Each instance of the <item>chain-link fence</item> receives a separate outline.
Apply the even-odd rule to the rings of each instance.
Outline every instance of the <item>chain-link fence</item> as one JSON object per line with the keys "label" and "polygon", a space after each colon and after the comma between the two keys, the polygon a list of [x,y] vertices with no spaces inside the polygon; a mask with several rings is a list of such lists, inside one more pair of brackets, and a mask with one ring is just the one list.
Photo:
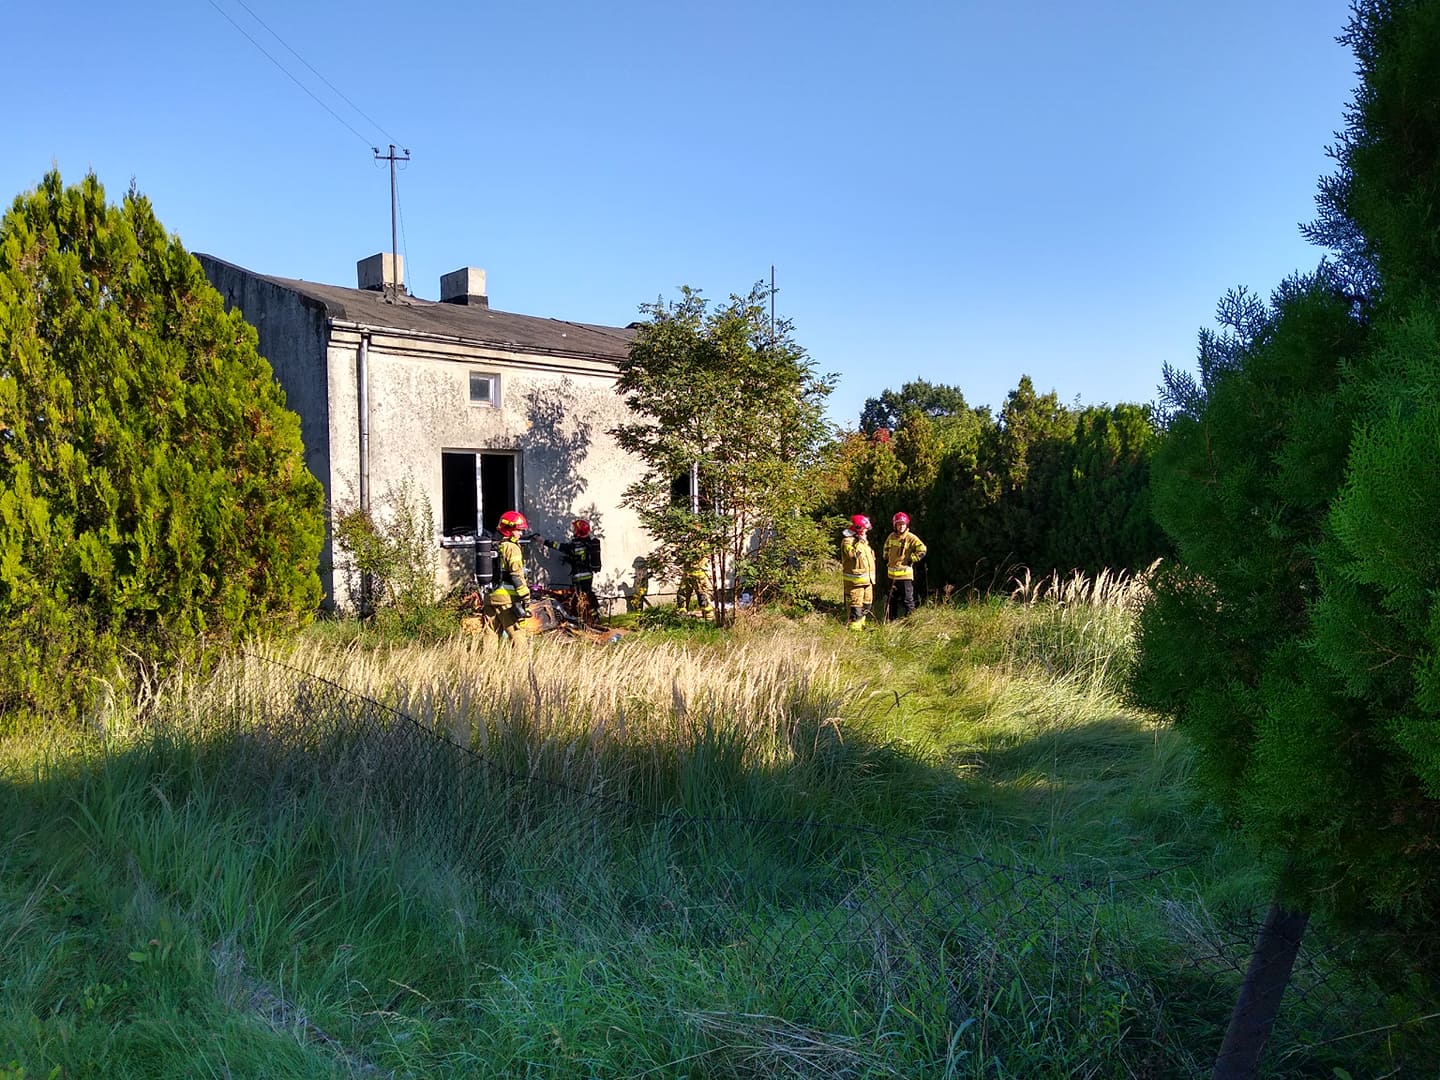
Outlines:
{"label": "chain-link fence", "polygon": [[[1179,1077],[1208,1075],[1257,934],[1262,912],[1213,913],[1192,900],[1193,885],[1176,866],[1123,873],[1055,873],[993,860],[926,837],[813,820],[778,820],[667,812],[502,763],[374,698],[360,696],[327,679],[252,656],[266,677],[236,679],[231,697],[208,714],[236,735],[236,768],[276,789],[323,784],[343,797],[383,811],[396,829],[468,873],[489,907],[526,932],[562,936],[609,935],[618,941],[659,938],[727,968],[763,1001],[771,1038],[802,1044],[804,1031],[882,1029],[917,1060],[977,1062],[968,1075],[1035,1075],[1059,1056],[1094,1059],[1096,1076]],[[1436,1027],[1379,992],[1320,931],[1303,948],[1266,1056],[1265,1076],[1434,1076]],[[731,1018],[721,1010],[703,1018],[722,1037]]]}

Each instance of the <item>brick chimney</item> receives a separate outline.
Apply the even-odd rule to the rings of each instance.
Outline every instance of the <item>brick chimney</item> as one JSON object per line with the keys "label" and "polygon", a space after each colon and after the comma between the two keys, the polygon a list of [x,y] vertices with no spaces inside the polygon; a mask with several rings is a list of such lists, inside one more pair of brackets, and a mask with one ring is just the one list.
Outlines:
{"label": "brick chimney", "polygon": [[488,308],[488,297],[486,293],[486,270],[472,267],[465,267],[442,276],[440,284],[440,300],[445,303],[475,306]]}
{"label": "brick chimney", "polygon": [[404,257],[385,252],[373,255],[357,262],[358,288],[364,290],[379,291],[387,290],[393,285],[399,284],[398,292],[403,292]]}

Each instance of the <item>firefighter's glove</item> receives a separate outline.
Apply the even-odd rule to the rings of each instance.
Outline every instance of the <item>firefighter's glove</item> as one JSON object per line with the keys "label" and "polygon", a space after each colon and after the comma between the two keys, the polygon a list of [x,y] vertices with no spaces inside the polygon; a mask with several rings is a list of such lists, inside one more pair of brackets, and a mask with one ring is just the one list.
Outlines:
{"label": "firefighter's glove", "polygon": [[530,611],[527,599],[517,598],[513,603],[513,607],[517,618],[523,620],[529,618]]}

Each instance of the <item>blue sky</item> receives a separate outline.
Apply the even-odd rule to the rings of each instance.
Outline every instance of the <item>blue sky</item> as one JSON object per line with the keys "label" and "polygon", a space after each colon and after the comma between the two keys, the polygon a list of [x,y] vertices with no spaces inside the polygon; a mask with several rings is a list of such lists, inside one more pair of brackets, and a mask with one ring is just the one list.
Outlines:
{"label": "blue sky", "polygon": [[[410,289],[436,299],[440,275],[466,265],[485,267],[494,308],[615,325],[636,319],[638,305],[690,284],[717,298],[777,273],[777,304],[820,369],[839,375],[829,414],[853,426],[865,399],[917,377],[960,386],[971,403],[998,406],[1024,373],[1068,402],[1151,401],[1164,363],[1191,366],[1197,333],[1229,286],[1268,290],[1321,255],[1298,236],[1355,83],[1353,57],[1334,40],[1349,16],[1346,0],[1175,0],[849,3],[734,0],[724,5],[648,1],[393,4],[323,0],[141,0],[125,5],[53,0],[7,12],[0,197],[31,188],[54,162],[71,182],[92,168],[117,200],[133,178],[186,246],[273,275],[353,285],[356,260],[390,247],[389,173],[373,161],[370,145],[409,147],[413,160],[398,176]],[[228,20],[235,22],[291,73],[288,77]]]}

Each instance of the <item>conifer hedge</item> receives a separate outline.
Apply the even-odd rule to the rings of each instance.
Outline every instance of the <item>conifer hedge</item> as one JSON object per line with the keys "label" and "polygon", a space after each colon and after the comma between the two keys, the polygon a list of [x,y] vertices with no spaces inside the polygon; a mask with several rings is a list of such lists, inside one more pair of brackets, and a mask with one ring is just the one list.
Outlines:
{"label": "conifer hedge", "polygon": [[137,665],[150,676],[191,647],[209,648],[235,636],[295,625],[311,616],[320,598],[317,564],[324,528],[322,488],[304,467],[298,418],[288,410],[252,328],[230,312],[178,240],[164,231],[147,199],[132,189],[119,206],[109,204],[95,175],[69,187],[52,170],[35,190],[19,195],[0,222],[0,723],[19,712],[76,716],[98,698],[121,664]]}
{"label": "conifer hedge", "polygon": [[1272,869],[1279,901],[1291,909],[1330,915],[1359,930],[1392,975],[1418,968],[1440,976],[1440,530],[1440,82],[1440,0],[1367,0],[1356,4],[1343,40],[1354,48],[1360,81],[1336,148],[1337,172],[1320,183],[1320,217],[1306,232],[1335,253],[1316,272],[1286,281],[1268,304],[1235,292],[1221,305],[1227,335],[1202,334],[1199,379],[1166,373],[1175,414],[1153,464],[1153,508],[1178,548],[1143,615],[1136,689],[1144,703],[1172,711],[1199,747],[1201,775],[1213,796]]}

